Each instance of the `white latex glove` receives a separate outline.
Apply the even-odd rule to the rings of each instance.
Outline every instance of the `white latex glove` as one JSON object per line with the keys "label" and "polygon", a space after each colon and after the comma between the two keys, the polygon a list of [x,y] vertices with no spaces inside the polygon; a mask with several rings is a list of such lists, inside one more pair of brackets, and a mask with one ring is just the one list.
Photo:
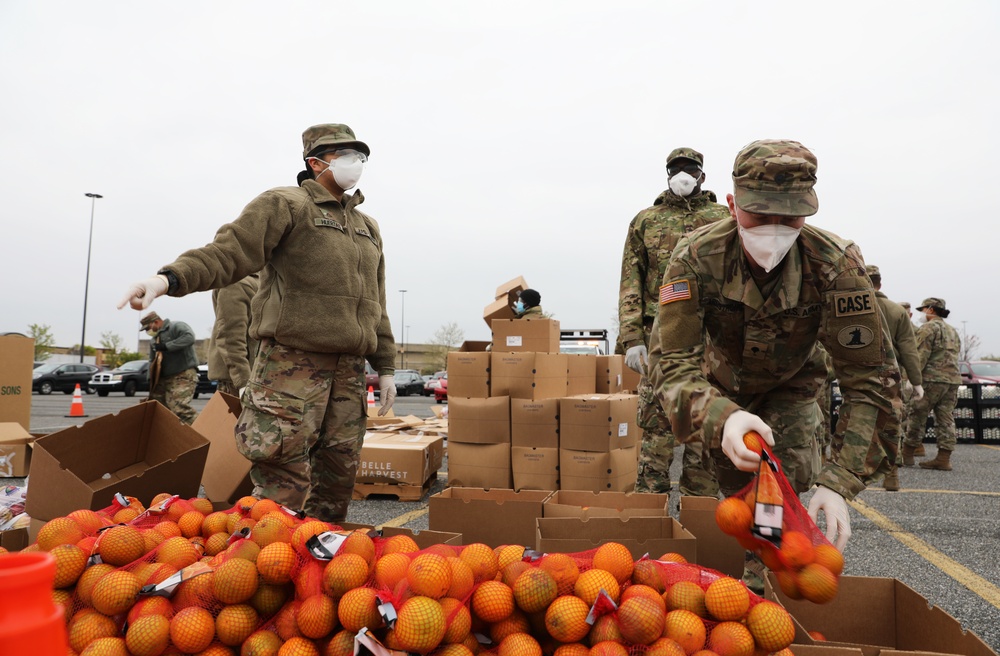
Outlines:
{"label": "white latex glove", "polygon": [[829,488],[822,486],[818,486],[809,504],[808,513],[813,522],[817,522],[819,511],[823,511],[826,523],[826,537],[841,553],[851,535],[850,520],[847,503],[841,495]]}
{"label": "white latex glove", "polygon": [[751,431],[756,431],[770,447],[774,445],[772,429],[757,415],[741,410],[732,413],[726,421],[723,428],[722,443],[723,451],[739,470],[747,472],[756,472],[760,463],[760,456],[746,447],[743,440],[744,435]]}
{"label": "white latex glove", "polygon": [[239,388],[238,392],[237,397],[241,399],[246,389],[246,386]]}
{"label": "white latex glove", "polygon": [[641,374],[645,373],[646,365],[648,360],[647,355],[647,350],[645,345],[640,344],[627,349],[625,356],[625,364],[631,369]]}
{"label": "white latex glove", "polygon": [[393,375],[380,375],[379,379],[380,399],[381,406],[378,412],[378,416],[385,416],[391,408],[396,397],[396,388]]}
{"label": "white latex glove", "polygon": [[904,394],[910,394],[913,389],[913,385],[907,380],[903,380],[901,384],[901,389]]}
{"label": "white latex glove", "polygon": [[157,275],[132,284],[117,306],[119,310],[129,305],[136,310],[146,309],[152,303],[154,299],[165,294],[168,288],[168,281],[165,275]]}
{"label": "white latex glove", "polygon": [[918,401],[922,399],[924,395],[924,390],[921,384],[913,386],[912,399]]}

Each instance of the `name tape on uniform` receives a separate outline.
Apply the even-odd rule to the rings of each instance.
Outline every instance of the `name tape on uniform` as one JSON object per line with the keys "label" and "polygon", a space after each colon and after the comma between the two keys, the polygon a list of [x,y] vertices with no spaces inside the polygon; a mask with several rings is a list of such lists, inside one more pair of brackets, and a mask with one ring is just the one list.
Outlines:
{"label": "name tape on uniform", "polygon": [[853,292],[839,293],[834,295],[834,308],[836,317],[842,317],[869,314],[875,312],[875,303],[872,291],[851,291]]}

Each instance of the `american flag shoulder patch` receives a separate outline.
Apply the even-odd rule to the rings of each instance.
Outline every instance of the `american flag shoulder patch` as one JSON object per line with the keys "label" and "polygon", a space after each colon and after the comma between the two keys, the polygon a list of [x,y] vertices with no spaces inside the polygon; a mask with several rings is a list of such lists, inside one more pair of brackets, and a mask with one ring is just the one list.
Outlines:
{"label": "american flag shoulder patch", "polygon": [[691,291],[690,282],[686,279],[682,280],[676,280],[663,285],[659,289],[659,301],[661,305],[668,304],[672,302],[691,299]]}

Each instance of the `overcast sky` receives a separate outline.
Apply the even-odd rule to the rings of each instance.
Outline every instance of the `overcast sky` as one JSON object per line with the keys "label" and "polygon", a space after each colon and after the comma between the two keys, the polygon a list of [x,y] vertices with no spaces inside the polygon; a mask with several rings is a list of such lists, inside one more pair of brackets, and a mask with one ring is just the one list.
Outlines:
{"label": "overcast sky", "polygon": [[[611,327],[617,308],[621,256],[627,225],[666,187],[664,160],[671,148],[688,145],[705,153],[706,186],[725,198],[734,156],[743,145],[761,137],[798,139],[818,156],[819,213],[808,221],[859,243],[867,262],[880,265],[887,296],[916,305],[928,295],[946,298],[952,325],[982,339],[979,355],[1000,354],[994,186],[997,180],[998,2],[590,2],[192,2],[0,2],[0,188],[2,305],[0,331],[27,332],[30,323],[50,325],[59,346],[80,342],[91,191],[105,196],[95,204],[86,343],[97,346],[102,332],[114,331],[135,347],[139,313],[114,309],[129,283],[150,275],[188,248],[204,245],[260,191],[294,183],[301,161],[301,131],[314,123],[345,122],[373,151],[359,187],[367,198],[361,209],[378,220],[385,243],[387,306],[398,342],[405,322],[408,342],[427,342],[442,325],[455,321],[469,339],[490,339],[482,314],[498,284],[522,274],[565,328]],[[153,303],[160,316],[188,322],[199,337],[208,337],[214,317],[208,292]]]}

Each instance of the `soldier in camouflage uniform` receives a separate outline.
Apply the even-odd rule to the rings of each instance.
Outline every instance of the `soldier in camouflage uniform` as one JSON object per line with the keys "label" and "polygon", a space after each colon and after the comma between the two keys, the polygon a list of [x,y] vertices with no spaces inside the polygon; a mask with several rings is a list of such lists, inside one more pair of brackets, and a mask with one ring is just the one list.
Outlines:
{"label": "soldier in camouflage uniform", "polygon": [[[730,216],[727,207],[716,202],[715,193],[701,188],[705,179],[702,154],[690,148],[676,148],[667,157],[668,188],[656,198],[653,205],[636,215],[629,227],[623,253],[619,305],[620,342],[625,350],[627,365],[642,375],[639,385],[637,423],[643,431],[636,489],[640,491],[663,493],[671,490],[669,470],[673,460],[675,441],[668,422],[646,374],[649,339],[658,306],[659,290],[669,258],[679,239],[697,228]],[[680,490],[684,495],[717,496],[719,489],[712,463],[704,458],[700,442],[685,444]]]}
{"label": "soldier in camouflage uniform", "polygon": [[196,389],[198,360],[194,350],[195,334],[187,323],[160,318],[156,312],[150,312],[141,319],[141,331],[145,331],[152,338],[150,350],[150,361],[154,359],[157,353],[162,354],[159,376],[149,395],[149,400],[159,401],[186,423],[192,424],[197,414],[190,404]]}
{"label": "soldier in camouflage uniform", "polygon": [[[913,330],[906,310],[901,306],[891,301],[881,290],[881,276],[879,268],[874,265],[868,265],[866,271],[876,291],[876,297],[887,324],[888,332],[890,336],[900,369],[902,384],[901,390],[902,394],[897,411],[901,425],[903,412],[903,404],[911,394],[917,400],[924,396],[921,371]],[[900,487],[897,467],[902,464],[901,456],[897,458],[882,484],[887,491],[898,491]],[[902,444],[903,432],[900,424],[896,440]]]}
{"label": "soldier in camouflage uniform", "polygon": [[917,331],[916,340],[925,390],[924,396],[918,400],[915,395],[909,409],[910,420],[903,447],[903,461],[906,466],[913,466],[916,447],[920,444],[926,428],[927,415],[933,410],[935,421],[935,433],[938,451],[934,459],[918,463],[922,468],[951,471],[950,456],[956,445],[956,429],[953,413],[957,403],[957,396],[961,378],[958,367],[961,339],[957,331],[943,320],[951,314],[942,298],[926,298],[917,310],[923,312],[924,322]]}
{"label": "soldier in camouflage uniform", "polygon": [[386,309],[385,268],[382,241],[377,223],[357,208],[364,198],[360,191],[346,192],[356,186],[370,151],[345,124],[327,124],[310,127],[302,135],[306,170],[298,174],[299,186],[274,188],[254,198],[235,221],[220,228],[212,244],[186,252],[155,275],[131,286],[120,304],[139,309],[164,293],[174,296],[224,287],[260,270],[260,291],[252,298],[250,335],[261,343],[243,398],[243,411],[236,425],[236,446],[253,464],[251,471],[254,493],[331,523],[345,520],[353,490],[366,423],[365,358],[379,374],[382,416],[392,407],[396,392],[393,378],[395,346]]}
{"label": "soldier in camouflage uniform", "polygon": [[[828,537],[841,551],[851,535],[847,501],[887,473],[896,456],[897,442],[886,437],[895,418],[892,401],[899,396],[899,373],[859,248],[854,244],[804,222],[817,211],[815,156],[797,141],[765,140],[751,143],[737,154],[733,171],[734,193],[726,196],[732,220],[716,222],[687,235],[675,248],[662,286],[651,351],[652,381],[679,441],[704,440],[716,461],[720,487],[728,496],[748,484],[761,459],[743,444],[743,435],[756,430],[772,446],[792,484],[799,493],[818,483],[808,506],[813,519],[825,515]],[[821,467],[818,446],[821,416],[816,400],[827,373],[816,343],[821,342],[830,356],[845,397],[829,460]]]}
{"label": "soldier in camouflage uniform", "polygon": [[257,341],[248,335],[251,318],[250,303],[259,286],[259,274],[254,273],[231,285],[211,291],[216,318],[209,344],[208,365],[208,378],[217,381],[218,391],[236,396],[250,379],[251,365],[255,360],[259,345]]}
{"label": "soldier in camouflage uniform", "polygon": [[518,299],[514,304],[513,309],[518,319],[542,319],[547,318],[540,305],[540,294],[536,290],[530,289],[524,289],[519,294]]}

